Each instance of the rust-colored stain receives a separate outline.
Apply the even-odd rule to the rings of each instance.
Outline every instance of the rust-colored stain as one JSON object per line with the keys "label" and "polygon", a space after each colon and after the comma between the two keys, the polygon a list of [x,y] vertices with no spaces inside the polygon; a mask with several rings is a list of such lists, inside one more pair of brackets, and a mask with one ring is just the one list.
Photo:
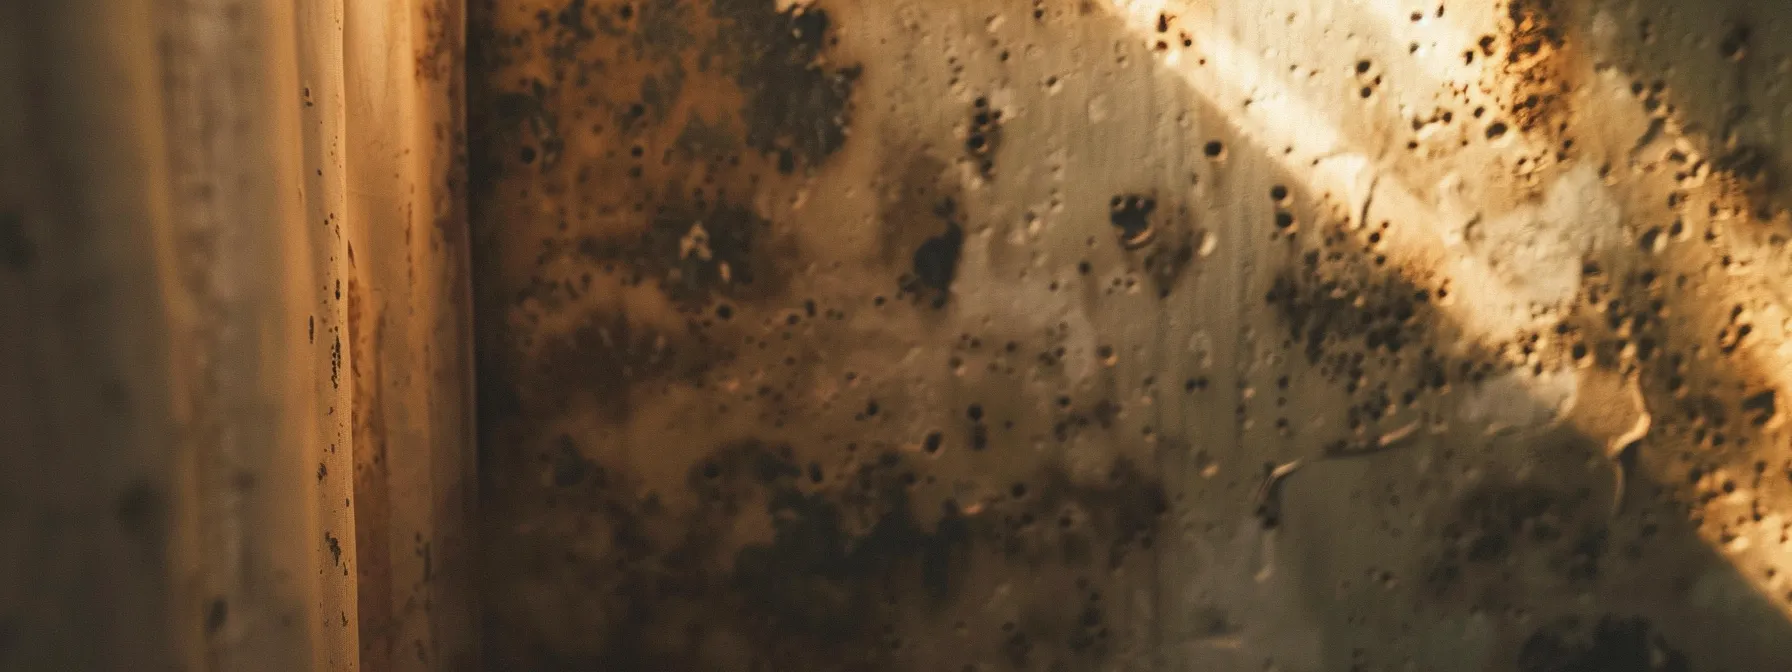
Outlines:
{"label": "rust-colored stain", "polygon": [[350,412],[354,446],[355,553],[358,595],[357,614],[360,632],[361,665],[369,670],[390,667],[391,638],[396,627],[392,606],[393,579],[390,552],[390,524],[391,508],[385,419],[381,391],[386,389],[379,350],[384,321],[380,307],[369,305],[358,280],[351,274],[346,291],[346,327],[354,404]]}

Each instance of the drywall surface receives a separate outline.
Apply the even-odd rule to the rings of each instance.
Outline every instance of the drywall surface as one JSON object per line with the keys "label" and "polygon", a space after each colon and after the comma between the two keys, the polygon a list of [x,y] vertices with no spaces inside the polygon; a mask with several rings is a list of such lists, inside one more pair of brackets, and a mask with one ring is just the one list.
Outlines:
{"label": "drywall surface", "polygon": [[1749,2],[954,0],[481,0],[469,6],[469,132],[477,331],[486,664],[493,669],[730,670],[1791,670],[1792,466],[1779,396],[1788,393],[1788,218],[1779,181],[1788,108],[1785,10]]}

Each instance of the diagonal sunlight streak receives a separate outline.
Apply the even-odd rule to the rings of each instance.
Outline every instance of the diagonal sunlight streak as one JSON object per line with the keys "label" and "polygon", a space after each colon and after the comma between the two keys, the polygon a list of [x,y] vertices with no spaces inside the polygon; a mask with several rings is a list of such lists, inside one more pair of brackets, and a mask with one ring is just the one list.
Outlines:
{"label": "diagonal sunlight streak", "polygon": [[[1528,330],[1545,331],[1554,322],[1525,288],[1513,285],[1478,255],[1462,253],[1451,226],[1477,214],[1460,210],[1434,188],[1423,196],[1401,178],[1386,155],[1353,141],[1336,122],[1337,116],[1314,106],[1253,53],[1207,21],[1185,21],[1178,27],[1192,39],[1190,49],[1159,55],[1160,62],[1223,111],[1235,128],[1265,147],[1293,147],[1295,152],[1269,154],[1291,174],[1301,176],[1315,194],[1336,196],[1349,202],[1351,226],[1361,234],[1384,219],[1376,213],[1398,213],[1405,223],[1382,230],[1376,252],[1386,256],[1386,266],[1421,287],[1448,287],[1452,295],[1473,297],[1473,301],[1439,301],[1436,306],[1464,332],[1465,340],[1496,343]],[[1724,236],[1720,249],[1702,252],[1713,258],[1728,255],[1755,265],[1755,270],[1718,278],[1714,286],[1726,300],[1752,306],[1754,336],[1740,346],[1781,401],[1792,397],[1792,343],[1786,336],[1792,314],[1778,278],[1792,277],[1792,263],[1774,253],[1770,246],[1739,233]],[[1784,572],[1765,571],[1792,563],[1792,550],[1765,537],[1770,529],[1776,537],[1791,502],[1777,496],[1754,500],[1771,504],[1757,538],[1724,538],[1701,526],[1700,534],[1783,613],[1792,616],[1792,609],[1781,596],[1788,587]],[[1648,413],[1633,379],[1624,393],[1635,396],[1641,424],[1602,409],[1567,414],[1566,421],[1588,436],[1608,443],[1608,456],[1648,432]],[[1159,0],[1108,0],[1109,9],[1144,40],[1156,40],[1163,12],[1194,16],[1194,8]],[[1498,76],[1490,59],[1476,59],[1472,66],[1459,60],[1419,67],[1435,87],[1460,86],[1459,77]],[[1368,13],[1392,34],[1410,32],[1408,15],[1389,0],[1368,0]],[[1517,377],[1525,391],[1545,405],[1556,394],[1550,375]],[[1444,32],[1435,44],[1451,49],[1469,34],[1444,17],[1422,17]],[[1507,133],[1508,148],[1536,156],[1550,150],[1522,133]],[[1663,133],[1670,146],[1700,146],[1678,123],[1668,123]],[[1712,197],[1726,211],[1751,212],[1735,193],[1721,192]],[[1723,503],[1727,513],[1748,512],[1750,499],[1732,492]],[[1621,385],[1585,371],[1578,375],[1582,388]],[[1595,180],[1585,186],[1609,195],[1610,190]],[[1622,224],[1613,218],[1613,231],[1621,231]]]}
{"label": "diagonal sunlight streak", "polygon": [[[1378,220],[1376,212],[1399,212],[1406,220],[1444,221],[1447,214],[1396,179],[1382,179],[1388,172],[1379,157],[1372,157],[1345,137],[1331,119],[1282,86],[1261,65],[1226,36],[1197,27],[1191,31],[1205,64],[1190,65],[1185,57],[1168,63],[1196,89],[1223,107],[1231,101],[1248,102],[1230,121],[1266,145],[1319,149],[1272,157],[1292,173],[1305,175],[1314,191],[1349,198],[1355,228]],[[1449,249],[1449,241],[1428,226],[1393,226],[1382,232],[1379,251],[1387,257],[1387,266],[1405,271],[1418,286],[1431,277],[1446,282],[1452,291],[1477,298],[1475,304],[1443,300],[1440,308],[1474,337],[1493,342],[1542,325],[1521,295],[1499,279],[1481,259]],[[1152,0],[1110,0],[1134,30],[1149,31],[1164,3]],[[1504,309],[1488,310],[1490,304]]]}

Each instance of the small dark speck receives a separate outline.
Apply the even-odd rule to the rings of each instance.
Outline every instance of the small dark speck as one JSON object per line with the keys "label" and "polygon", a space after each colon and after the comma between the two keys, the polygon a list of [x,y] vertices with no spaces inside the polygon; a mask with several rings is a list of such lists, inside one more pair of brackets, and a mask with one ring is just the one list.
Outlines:
{"label": "small dark speck", "polygon": [[205,628],[208,635],[216,634],[224,625],[227,619],[227,602],[221,598],[215,598],[211,603],[207,611]]}
{"label": "small dark speck", "polygon": [[128,532],[152,543],[161,541],[165,528],[167,508],[164,496],[148,483],[140,482],[130,487],[119,496],[115,504],[115,515],[119,524]]}

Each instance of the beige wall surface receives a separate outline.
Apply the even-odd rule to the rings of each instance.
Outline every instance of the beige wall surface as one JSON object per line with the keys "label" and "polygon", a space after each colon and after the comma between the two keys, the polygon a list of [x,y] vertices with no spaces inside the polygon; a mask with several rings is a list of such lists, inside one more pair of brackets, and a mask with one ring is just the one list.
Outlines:
{"label": "beige wall surface", "polygon": [[751,670],[1763,670],[1788,668],[1787,439],[1778,403],[1787,383],[1787,224],[1776,172],[1787,122],[1785,12],[1764,2],[1586,1],[793,0],[483,0],[469,4],[470,105],[488,660],[494,669]]}

